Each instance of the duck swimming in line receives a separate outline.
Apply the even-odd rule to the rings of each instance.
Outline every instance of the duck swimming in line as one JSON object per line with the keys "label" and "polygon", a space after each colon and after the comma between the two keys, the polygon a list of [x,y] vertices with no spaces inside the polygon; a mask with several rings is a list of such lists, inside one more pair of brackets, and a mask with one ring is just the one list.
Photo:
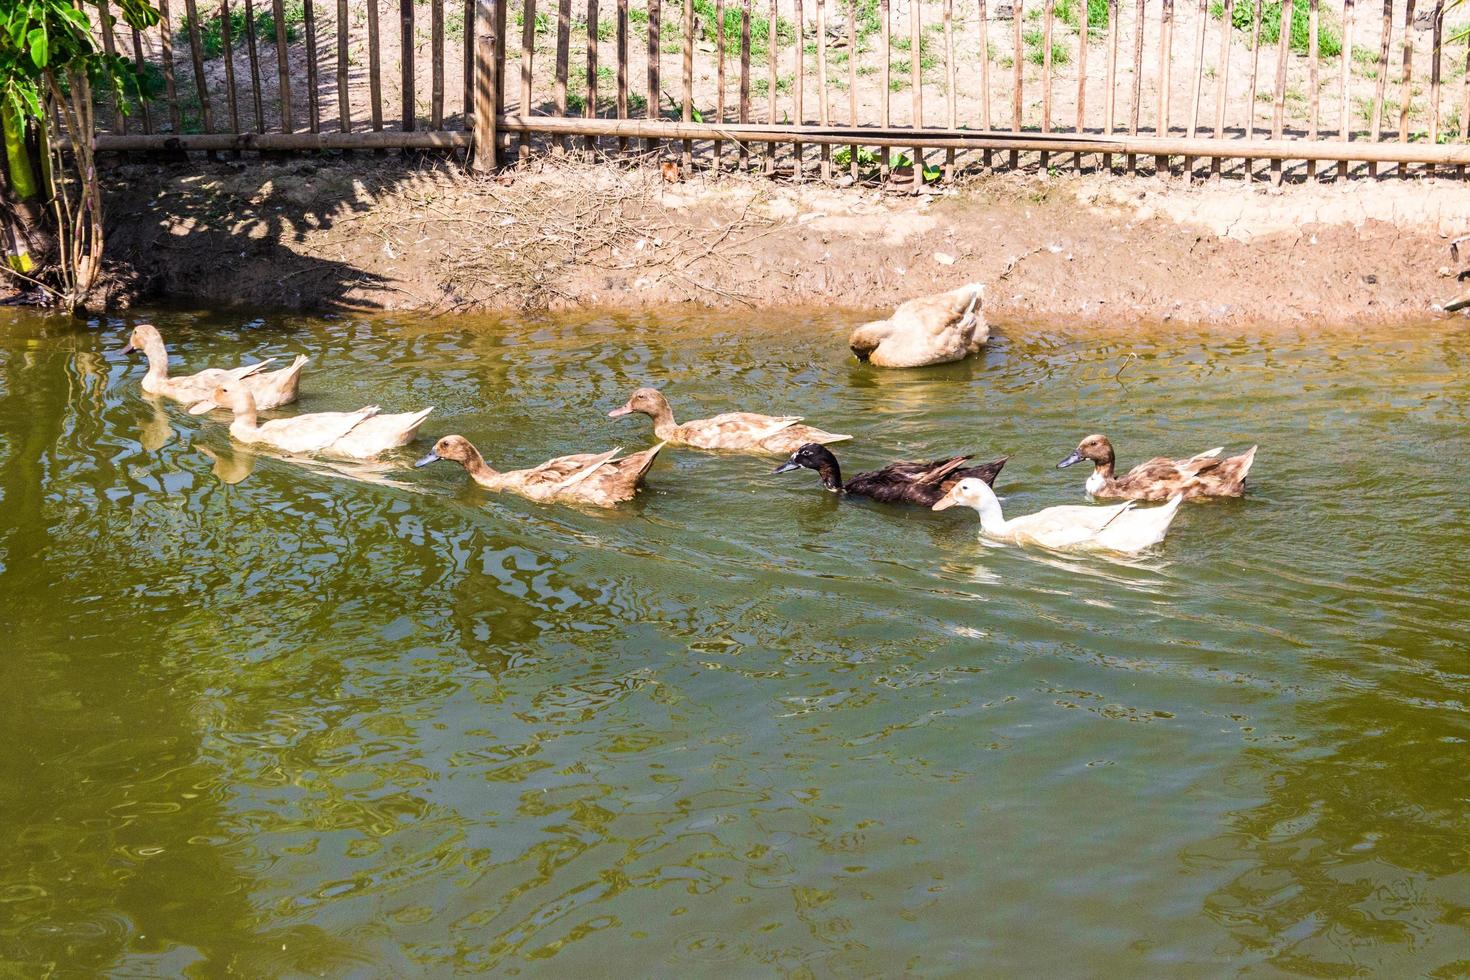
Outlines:
{"label": "duck swimming in line", "polygon": [[230,435],[240,442],[267,444],[291,453],[320,453],[357,459],[368,459],[411,442],[432,408],[413,413],[381,414],[379,406],[368,406],[353,412],[323,412],[258,422],[256,403],[251,392],[242,382],[233,381],[216,387],[210,399],[192,406],[188,411],[195,415],[206,414],[216,406],[230,409],[234,416],[229,428]]}
{"label": "duck swimming in line", "polygon": [[263,371],[275,358],[231,369],[210,368],[190,376],[170,377],[168,370],[168,354],[160,333],[151,324],[138,324],[121,352],[125,355],[140,351],[147,355],[148,369],[140,385],[145,392],[163,396],[193,406],[210,399],[216,387],[232,381],[244,381],[255,397],[258,410],[269,410],[297,400],[301,370],[309,359],[299,355],[290,366],[273,372]]}
{"label": "duck swimming in line", "polygon": [[1182,460],[1157,457],[1140,464],[1121,476],[1114,476],[1115,455],[1113,446],[1105,436],[1096,434],[1086,437],[1071,454],[1057,464],[1058,470],[1085,460],[1091,460],[1096,467],[1085,483],[1085,490],[1094,497],[1150,501],[1161,501],[1180,493],[1187,499],[1202,497],[1239,497],[1244,495],[1246,478],[1258,447],[1254,446],[1241,455],[1220,459],[1221,446]]}
{"label": "duck swimming in line", "polygon": [[844,484],[837,458],[823,446],[814,443],[801,446],[788,461],[775,469],[777,475],[800,468],[816,470],[826,490],[866,497],[884,503],[906,503],[932,507],[958,482],[966,478],[977,479],[991,486],[1007,460],[1004,458],[972,467],[961,468],[970,456],[959,456],[927,462],[896,462],[877,470],[860,473]]}
{"label": "duck swimming in line", "polygon": [[1131,501],[1111,506],[1056,506],[1009,520],[1005,519],[998,499],[991,488],[981,480],[965,479],[956,484],[932,509],[938,511],[958,505],[970,507],[979,511],[982,533],[996,539],[1018,544],[1033,544],[1053,550],[1094,549],[1135,554],[1163,540],[1183,500],[1182,494],[1176,494],[1163,506],[1140,509]]}
{"label": "duck swimming in line", "polygon": [[832,434],[800,423],[801,417],[778,417],[746,412],[733,412],[680,424],[676,422],[667,399],[656,389],[646,387],[635,390],[624,405],[609,412],[609,417],[618,418],[637,412],[653,417],[655,435],[664,442],[710,450],[752,451],[787,454],[808,443],[831,443],[852,439],[850,435]]}
{"label": "duck swimming in line", "polygon": [[646,450],[618,459],[619,448],[600,454],[578,454],[554,458],[531,469],[500,472],[491,468],[474,445],[461,435],[447,435],[438,440],[432,451],[414,464],[419,468],[441,460],[458,462],[477,484],[489,490],[514,492],[539,502],[555,500],[573,501],[608,507],[632,499],[644,482],[644,478],[664,444],[660,443]]}
{"label": "duck swimming in line", "polygon": [[889,319],[866,323],[853,330],[849,338],[849,346],[858,359],[880,367],[908,368],[956,361],[979,351],[989,337],[989,328],[980,309],[984,291],[983,283],[971,283],[946,293],[913,299],[901,304]]}

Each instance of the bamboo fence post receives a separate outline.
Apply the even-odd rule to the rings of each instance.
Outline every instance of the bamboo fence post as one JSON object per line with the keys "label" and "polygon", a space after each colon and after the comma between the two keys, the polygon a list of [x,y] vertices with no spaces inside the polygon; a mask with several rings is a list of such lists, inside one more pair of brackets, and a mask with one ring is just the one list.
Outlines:
{"label": "bamboo fence post", "polygon": [[[308,127],[310,132],[320,132],[320,107],[318,89],[319,84],[318,67],[318,54],[316,40],[316,27],[313,0],[304,0],[303,13],[306,36],[306,57],[308,101]],[[435,0],[436,6],[443,0]]]}
{"label": "bamboo fence post", "polygon": [[[1051,133],[1052,79],[1051,75],[1052,59],[1052,46],[1055,0],[1044,0],[1043,9],[1042,72],[1042,110],[1041,133]],[[1043,170],[1048,166],[1049,154],[1043,151],[1039,164]]]}
{"label": "bamboo fence post", "polygon": [[[1406,0],[1401,89],[1399,139],[1401,143],[1408,143],[1408,125],[1412,101],[1412,55],[1413,47],[1412,28],[1414,16],[1415,0]],[[1399,164],[1398,171],[1400,177],[1408,177],[1408,164]]]}
{"label": "bamboo fence post", "polygon": [[[1372,137],[1374,142],[1381,142],[1383,137],[1382,124],[1389,53],[1391,44],[1393,0],[1384,0],[1382,29],[1380,40],[1380,48],[1371,123]],[[1369,177],[1377,177],[1377,164],[1371,161],[1368,166]]]}
{"label": "bamboo fence post", "polygon": [[[1024,16],[1024,0],[1015,0],[1013,7],[1013,72],[1012,117],[1011,132],[1017,133],[1021,132],[1023,113],[1023,75],[1024,55],[1022,35],[1022,28]],[[1011,149],[1008,161],[1010,169],[1015,170],[1019,164],[1019,152]]]}
{"label": "bamboo fence post", "polygon": [[[957,127],[956,97],[955,91],[956,81],[952,21],[953,13],[953,0],[943,0],[943,28],[945,51],[946,77],[947,127],[953,129]],[[955,160],[955,150],[949,147],[946,151],[944,178],[947,182],[953,181]]]}
{"label": "bamboo fence post", "polygon": [[[1246,107],[1247,111],[1246,134],[1247,143],[1254,139],[1256,90],[1259,73],[1259,60],[1262,13],[1262,0],[1253,0],[1252,13],[1252,32],[1251,47],[1252,55],[1248,89],[1246,93]],[[1244,177],[1247,183],[1254,179],[1253,163],[1251,158],[1247,156],[1243,159]]]}
{"label": "bamboo fence post", "polygon": [[476,29],[473,48],[475,56],[473,92],[475,96],[473,133],[474,143],[473,168],[482,173],[493,172],[499,165],[499,139],[497,117],[504,77],[499,65],[503,58],[503,16],[506,0],[476,0],[476,14],[472,19]]}
{"label": "bamboo fence post", "polygon": [[251,76],[253,112],[256,134],[265,132],[263,102],[262,79],[259,65],[257,35],[254,10],[252,0],[244,0],[246,51]]}
{"label": "bamboo fence post", "polygon": [[[629,57],[628,36],[628,0],[617,0],[616,15],[616,83],[617,119],[628,119],[628,81],[627,74]],[[627,137],[619,137],[619,153],[627,153],[628,142]]]}
{"label": "bamboo fence post", "polygon": [[[816,16],[815,28],[817,37],[817,72],[819,124],[824,127],[830,124],[827,70],[826,24],[825,13],[826,0],[815,0]],[[822,182],[831,181],[831,145],[823,144],[820,148],[820,171]]]}
{"label": "bamboo fence post", "polygon": [[[891,108],[891,19],[890,0],[879,0],[881,17],[880,39],[883,55],[880,73],[880,127],[886,131],[890,126]],[[891,150],[887,145],[880,148],[880,181],[886,184],[891,177]],[[1467,104],[1470,104],[1470,89],[1467,89]]]}
{"label": "bamboo fence post", "polygon": [[[348,22],[349,13],[347,0],[336,0],[336,78],[338,102],[338,115],[339,131],[345,133],[352,132],[349,81],[349,45]],[[466,122],[470,120],[470,112],[467,103]]]}
{"label": "bamboo fence post", "polygon": [[[743,0],[741,12],[740,55],[739,122],[744,125],[750,122],[751,66],[751,0]],[[742,140],[739,144],[739,166],[743,171],[749,168],[749,154],[746,142]]]}
{"label": "bamboo fence post", "polygon": [[479,29],[477,23],[477,0],[464,0],[463,25],[464,34],[463,53],[463,113],[464,129],[472,131],[476,113],[476,96],[474,83],[476,60],[476,47],[479,35]]}
{"label": "bamboo fence post", "polygon": [[[1442,37],[1444,13],[1444,0],[1436,0],[1433,24],[1432,44],[1431,83],[1430,99],[1431,103],[1430,112],[1429,142],[1435,146],[1439,143],[1441,116],[1440,96],[1441,90]],[[1435,169],[1431,163],[1426,170],[1430,175],[1434,175]]]}
{"label": "bamboo fence post", "polygon": [[[1354,0],[1344,0],[1343,19],[1343,32],[1340,56],[1340,126],[1339,139],[1346,142],[1352,139],[1351,119],[1351,102],[1349,94],[1349,86],[1351,75],[1354,10]],[[1339,160],[1338,175],[1340,179],[1346,180],[1349,172],[1348,160]]]}
{"label": "bamboo fence post", "polygon": [[[921,53],[922,47],[921,16],[921,0],[910,0],[910,79],[912,99],[912,117],[911,125],[916,131],[923,128],[922,79]],[[922,146],[914,146],[914,154],[913,191],[918,192],[923,185],[925,163]]]}
{"label": "bamboo fence post", "polygon": [[[400,0],[400,70],[402,102],[401,117],[401,128],[405,133],[416,130],[415,69],[415,0]],[[279,4],[281,0],[274,0]]]}
{"label": "bamboo fence post", "polygon": [[[1110,136],[1116,132],[1116,72],[1119,36],[1118,0],[1107,0],[1107,28],[1109,40],[1105,72],[1104,132]],[[1110,172],[1113,164],[1112,153],[1102,154],[1102,168]]]}
{"label": "bamboo fence post", "polygon": [[[794,52],[795,71],[794,82],[794,120],[797,125],[805,125],[804,98],[804,76],[805,72],[804,55],[805,38],[803,5],[802,0],[794,0],[796,40]],[[799,182],[804,179],[803,145],[799,140],[793,143],[795,162],[795,180]]]}
{"label": "bamboo fence post", "polygon": [[[557,13],[557,26],[553,90],[554,102],[556,114],[561,117],[566,117],[568,101],[567,96],[569,62],[571,0],[558,0]],[[563,134],[557,134],[555,141],[555,152],[557,156],[565,155],[567,148],[567,137]]]}
{"label": "bamboo fence post", "polygon": [[[1220,66],[1215,116],[1214,139],[1224,141],[1225,113],[1229,90],[1230,41],[1233,30],[1233,12],[1234,0],[1223,0],[1219,62]],[[1221,177],[1221,159],[1218,154],[1211,157],[1210,166],[1210,178],[1217,182]]]}
{"label": "bamboo fence post", "polygon": [[[1309,86],[1310,90],[1308,139],[1317,140],[1320,120],[1319,65],[1320,46],[1319,41],[1319,0],[1309,0]],[[1315,178],[1317,171],[1316,160],[1309,160],[1306,165],[1308,179]]]}
{"label": "bamboo fence post", "polygon": [[[1156,133],[1159,138],[1167,138],[1170,131],[1170,120],[1169,116],[1171,88],[1173,11],[1174,0],[1163,0],[1161,20],[1159,81],[1158,86],[1159,100]],[[1165,177],[1170,176],[1170,164],[1168,155],[1159,154],[1155,156],[1156,176]]]}
{"label": "bamboo fence post", "polygon": [[[1466,59],[1463,78],[1463,101],[1459,125],[1460,142],[1470,142],[1470,35],[1467,36]],[[1467,173],[1464,165],[1458,165],[1456,169],[1457,177],[1463,179]]]}
{"label": "bamboo fence post", "polygon": [[195,82],[200,104],[200,117],[203,131],[207,134],[214,132],[212,109],[207,88],[196,0],[185,0],[185,5],[193,69],[195,76]]}
{"label": "bamboo fence post", "polygon": [[[492,3],[495,20],[490,30],[493,36],[493,75],[491,81],[493,88],[493,129],[495,133],[494,154],[495,166],[500,167],[503,162],[500,150],[498,117],[505,114],[507,90],[509,86],[506,73],[508,0],[488,0]],[[476,0],[482,4],[487,0]]]}
{"label": "bamboo fence post", "polygon": [[[1206,22],[1208,18],[1207,0],[1198,0],[1196,15],[1195,46],[1195,70],[1191,87],[1191,111],[1189,133],[1191,139],[1199,137],[1200,102],[1203,85]],[[1194,157],[1184,157],[1184,176],[1187,182],[1192,180],[1195,161]]]}
{"label": "bamboo fence post", "polygon": [[[856,129],[858,125],[857,86],[857,69],[858,47],[856,31],[856,21],[858,14],[856,0],[849,0],[848,33],[848,68],[849,124]],[[850,161],[850,176],[855,184],[860,175],[859,158],[860,146],[855,143],[849,147]]]}
{"label": "bamboo fence post", "polygon": [[168,0],[159,0],[158,7],[160,14],[160,33],[162,66],[165,82],[165,90],[172,132],[176,135],[182,133],[182,122],[177,95],[173,62],[172,33]]}
{"label": "bamboo fence post", "polygon": [[277,62],[279,82],[278,99],[280,114],[281,131],[286,133],[295,132],[290,85],[290,69],[288,40],[283,0],[273,0],[272,5],[275,23]]}
{"label": "bamboo fence post", "polygon": [[382,132],[383,126],[381,75],[381,47],[379,23],[379,0],[366,0],[368,34],[370,114],[371,127],[374,132]]}
{"label": "bamboo fence post", "polygon": [[[435,131],[443,130],[445,69],[444,34],[444,0],[431,0],[431,87],[430,128]],[[306,0],[309,9],[311,0]]]}
{"label": "bamboo fence post", "polygon": [[[986,0],[978,0],[979,44],[981,107],[981,128],[987,132],[992,129],[991,106],[991,93],[989,63],[988,18]],[[983,153],[983,165],[987,173],[993,169],[992,152],[987,148]]]}
{"label": "bamboo fence post", "polygon": [[[133,44],[133,53],[136,68],[140,75],[143,73],[145,64],[143,52],[142,40],[138,29],[132,27],[131,32]],[[144,134],[152,135],[153,131],[152,123],[148,100],[143,99],[140,106],[141,110]]]}
{"label": "bamboo fence post", "polygon": [[224,62],[227,96],[227,102],[231,123],[231,132],[242,133],[236,87],[236,80],[230,19],[229,0],[221,0],[220,15],[222,54]]}
{"label": "bamboo fence post", "polygon": [[[114,32],[113,17],[110,11],[108,0],[98,0],[99,20],[105,54],[110,58],[116,56],[117,51]],[[110,99],[113,111],[113,123],[120,133],[126,134],[128,129],[121,96]],[[233,91],[230,98],[233,100]]]}
{"label": "bamboo fence post", "polygon": [[[724,0],[715,0],[717,65],[716,70],[717,83],[716,114],[718,124],[723,125],[726,120],[726,107],[725,98],[726,92],[725,47],[726,41]],[[714,168],[717,174],[722,170],[723,142],[717,139],[713,143]]]}
{"label": "bamboo fence post", "polygon": [[[1133,69],[1129,127],[1129,135],[1136,138],[1139,131],[1141,106],[1145,16],[1146,12],[1145,5],[1147,0],[1136,0],[1135,32],[1133,58]],[[1127,170],[1130,175],[1137,175],[1137,155],[1130,152],[1127,156]]]}
{"label": "bamboo fence post", "polygon": [[[777,0],[769,0],[768,16],[767,55],[768,68],[767,113],[768,124],[776,125],[778,78],[777,64],[779,36]],[[771,142],[766,144],[766,156],[765,169],[768,174],[775,174],[775,162],[776,144]]]}
{"label": "bamboo fence post", "polygon": [[[660,116],[660,37],[661,11],[660,0],[648,0],[648,23],[647,100],[644,114],[650,120],[658,120]],[[649,138],[646,142],[646,152],[657,153],[661,142],[656,138]]]}
{"label": "bamboo fence post", "polygon": [[[519,62],[520,74],[520,113],[527,118],[533,114],[533,76],[535,33],[536,0],[522,0],[522,26],[521,49]],[[517,162],[522,165],[529,161],[529,133],[521,131],[518,141]],[[376,0],[368,0],[370,6]]]}
{"label": "bamboo fence post", "polygon": [[[1087,72],[1087,58],[1090,24],[1090,14],[1088,0],[1080,0],[1079,7],[1080,18],[1078,48],[1078,85],[1075,132],[1080,135],[1085,131],[1086,86]],[[1080,173],[1082,169],[1082,155],[1079,151],[1075,157],[1074,166]]]}
{"label": "bamboo fence post", "polygon": [[[1293,0],[1284,0],[1281,10],[1281,16],[1277,48],[1277,60],[1275,82],[1273,91],[1272,140],[1282,139],[1284,121],[1285,97],[1289,52],[1291,21],[1293,14]],[[1277,186],[1281,183],[1283,172],[1281,159],[1273,159],[1270,166],[1272,183]]]}
{"label": "bamboo fence post", "polygon": [[[584,110],[585,118],[594,119],[598,114],[598,88],[600,17],[598,0],[587,0],[586,62],[587,66],[586,102]],[[587,149],[595,153],[598,141],[596,135],[588,135],[585,144]]]}
{"label": "bamboo fence post", "polygon": [[[692,0],[684,0],[683,9],[683,83],[682,120],[687,123],[693,121],[693,86],[694,12]],[[692,166],[692,141],[687,138],[683,141],[681,164],[681,173],[688,174]]]}

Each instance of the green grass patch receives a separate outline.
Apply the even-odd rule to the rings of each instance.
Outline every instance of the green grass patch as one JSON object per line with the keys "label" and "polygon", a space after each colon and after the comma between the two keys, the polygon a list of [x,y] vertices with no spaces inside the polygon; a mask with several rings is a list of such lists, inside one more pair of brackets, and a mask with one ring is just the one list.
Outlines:
{"label": "green grass patch", "polygon": [[[1039,28],[1032,28],[1024,31],[1022,37],[1026,50],[1025,59],[1033,65],[1043,65],[1045,61],[1044,32]],[[1051,48],[1052,66],[1064,66],[1070,62],[1070,50],[1053,35]]]}
{"label": "green grass patch", "polygon": [[[216,12],[204,18],[199,25],[202,52],[205,60],[211,60],[222,56],[224,50],[223,37],[224,24],[220,14]],[[286,40],[290,43],[301,39],[305,17],[304,0],[288,0],[283,6]],[[237,7],[230,10],[229,31],[233,48],[237,50],[245,43],[246,17],[243,9]],[[273,41],[276,34],[274,11],[268,7],[256,12],[254,27],[258,37]],[[176,33],[176,44],[186,46],[190,44],[188,17],[185,17]]]}
{"label": "green grass patch", "polygon": [[[1305,3],[1293,5],[1290,28],[1289,47],[1295,54],[1306,55],[1310,53],[1309,11]],[[1333,14],[1324,7],[1319,14],[1318,43],[1320,56],[1328,58],[1340,56],[1341,50],[1341,39]],[[1280,39],[1282,0],[1266,0],[1261,9],[1260,42],[1266,45],[1275,45]],[[1237,2],[1232,9],[1232,26],[1249,37],[1252,28],[1253,8],[1248,2]],[[1213,0],[1208,10],[1214,19],[1223,19],[1224,11],[1221,0]]]}

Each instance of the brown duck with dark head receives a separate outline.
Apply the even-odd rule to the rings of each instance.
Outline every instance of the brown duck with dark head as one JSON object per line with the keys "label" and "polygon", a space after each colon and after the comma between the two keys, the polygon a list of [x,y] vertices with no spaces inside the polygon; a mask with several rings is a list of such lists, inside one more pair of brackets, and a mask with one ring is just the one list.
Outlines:
{"label": "brown duck with dark head", "polygon": [[1112,443],[1100,433],[1085,438],[1071,454],[1056,465],[1060,469],[1088,459],[1096,467],[1085,483],[1085,490],[1094,497],[1162,502],[1179,493],[1186,499],[1202,497],[1238,497],[1244,495],[1246,478],[1258,447],[1254,446],[1238,456],[1220,458],[1224,447],[1218,447],[1185,459],[1173,460],[1159,456],[1140,464],[1120,476],[1115,473],[1116,458]]}
{"label": "brown duck with dark head", "polygon": [[828,491],[866,497],[880,502],[894,504],[907,503],[930,508],[963,478],[976,478],[991,486],[1006,461],[1005,457],[973,467],[964,467],[970,456],[959,456],[927,462],[896,462],[877,470],[860,473],[843,484],[839,463],[831,451],[819,444],[812,443],[800,447],[787,462],[773,471],[778,474],[801,468],[812,469],[818,473]]}

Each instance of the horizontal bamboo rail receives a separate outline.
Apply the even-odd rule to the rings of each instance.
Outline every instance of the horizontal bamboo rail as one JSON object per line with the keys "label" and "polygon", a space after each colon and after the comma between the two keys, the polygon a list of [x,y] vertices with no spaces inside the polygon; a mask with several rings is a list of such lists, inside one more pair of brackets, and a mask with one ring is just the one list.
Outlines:
{"label": "horizontal bamboo rail", "polygon": [[[107,113],[95,146],[102,152],[301,152],[356,149],[469,151],[472,168],[486,171],[544,149],[569,152],[571,139],[592,153],[652,153],[677,170],[725,167],[734,143],[734,167],[820,179],[903,180],[915,189],[978,164],[1019,166],[1071,154],[1072,166],[1128,167],[1152,158],[1157,173],[1196,176],[1195,159],[1210,161],[1208,176],[1219,177],[1223,160],[1241,160],[1248,180],[1262,160],[1279,181],[1286,161],[1304,161],[1307,180],[1345,177],[1354,162],[1404,175],[1411,164],[1464,170],[1470,159],[1470,73],[1462,101],[1442,77],[1444,2],[1433,0],[1433,30],[1418,31],[1411,0],[1385,0],[1381,24],[1354,17],[1354,0],[1289,0],[1267,9],[1264,0],[1107,0],[1105,18],[1078,2],[914,0],[900,13],[889,0],[714,0],[696,9],[694,0],[554,0],[446,0],[425,0],[427,29],[416,28],[415,0],[284,0],[175,0],[159,28],[126,37],[99,20],[100,40],[110,52],[158,67],[163,104],[133,124],[121,113]],[[1100,45],[1106,68],[1088,72],[1089,45]],[[453,85],[463,90],[463,113],[447,103]],[[206,31],[224,50],[204,49]]]}

